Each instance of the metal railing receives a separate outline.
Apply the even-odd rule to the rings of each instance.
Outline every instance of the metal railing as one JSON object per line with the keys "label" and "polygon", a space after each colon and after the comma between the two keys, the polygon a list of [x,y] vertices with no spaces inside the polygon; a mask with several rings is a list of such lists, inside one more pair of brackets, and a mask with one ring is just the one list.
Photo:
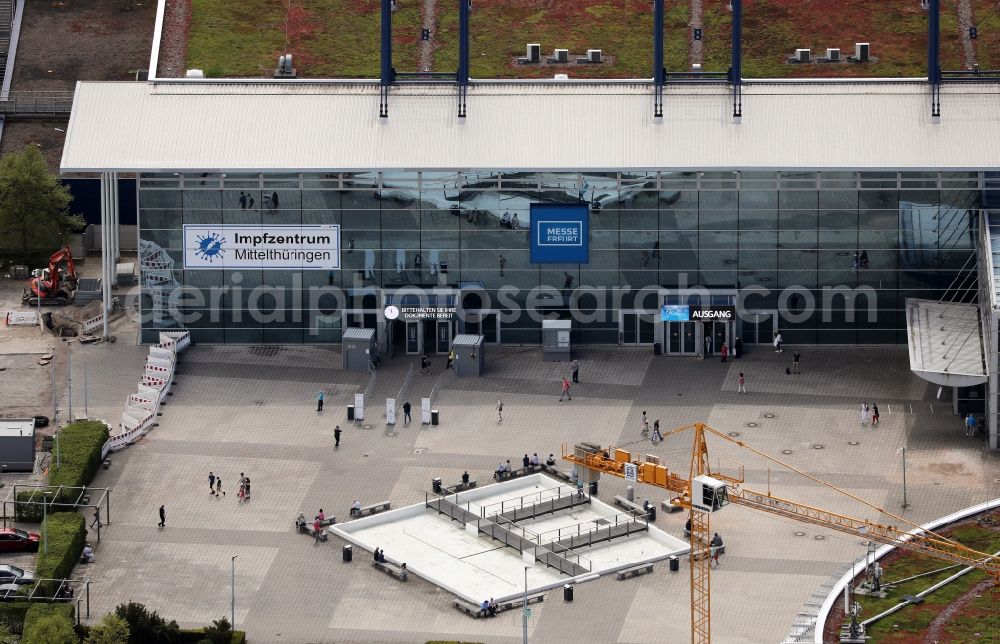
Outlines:
{"label": "metal railing", "polygon": [[[544,531],[538,534],[540,537],[544,537],[543,541],[550,543],[572,537],[580,537],[590,532],[593,532],[622,524],[628,523],[643,522],[648,528],[648,521],[630,512],[623,512],[602,518],[607,521],[608,525],[596,525],[594,520],[578,523],[574,525]],[[584,526],[588,526],[585,532],[583,529]]]}
{"label": "metal railing", "polygon": [[52,116],[57,115],[69,115],[72,110],[74,92],[19,91],[10,93],[6,99],[0,99],[0,114],[10,117]]}
{"label": "metal railing", "polygon": [[[529,508],[537,505],[546,501],[577,493],[577,489],[573,486],[561,485],[555,488],[548,488],[540,491],[515,498],[489,504],[481,507],[480,515],[484,517],[502,514],[507,511],[525,509],[525,499]],[[562,494],[565,487],[566,494]]]}

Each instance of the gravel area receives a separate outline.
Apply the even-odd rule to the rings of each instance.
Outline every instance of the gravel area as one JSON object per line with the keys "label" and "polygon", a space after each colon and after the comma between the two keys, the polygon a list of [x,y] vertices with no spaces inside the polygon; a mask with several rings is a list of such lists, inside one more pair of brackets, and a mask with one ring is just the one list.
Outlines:
{"label": "gravel area", "polygon": [[182,77],[186,70],[186,54],[191,12],[190,0],[170,0],[166,3],[158,69],[158,77]]}

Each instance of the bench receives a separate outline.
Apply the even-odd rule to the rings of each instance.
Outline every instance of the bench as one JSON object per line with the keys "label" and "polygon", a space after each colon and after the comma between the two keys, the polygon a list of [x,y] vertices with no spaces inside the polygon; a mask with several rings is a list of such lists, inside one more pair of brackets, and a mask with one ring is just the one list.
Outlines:
{"label": "bench", "polygon": [[373,561],[372,565],[377,568],[390,575],[395,577],[404,582],[408,580],[408,572],[404,564],[400,564],[398,565],[389,561]]}
{"label": "bench", "polygon": [[497,481],[516,478],[541,471],[543,466],[540,464],[538,465],[530,465],[526,467],[522,467],[515,469],[508,473],[494,472],[494,477]]}
{"label": "bench", "polygon": [[541,466],[543,471],[563,481],[575,484],[575,480],[571,473],[565,472],[559,469],[554,465],[550,466],[544,464]]}
{"label": "bench", "polygon": [[624,497],[620,496],[614,496],[614,503],[619,506],[636,513],[641,516],[646,516],[648,513],[646,509],[640,504],[630,501]]}
{"label": "bench", "polygon": [[461,482],[448,487],[444,488],[449,494],[460,492],[475,488],[477,487],[477,481],[471,480],[467,483]]}
{"label": "bench", "polygon": [[[476,618],[487,617],[489,614],[484,614],[480,606],[472,604],[460,598],[453,598],[453,605],[458,609]],[[496,614],[509,610],[520,609],[524,602],[523,598],[519,597],[497,603]],[[529,605],[543,602],[545,597],[544,592],[539,594],[529,595],[527,601]]]}
{"label": "bench", "polygon": [[681,506],[673,503],[669,500],[664,499],[661,503],[661,507],[664,512],[671,513],[683,511],[685,509]]}
{"label": "bench", "polygon": [[358,509],[352,507],[350,513],[352,517],[360,518],[367,515],[389,510],[391,507],[390,502],[385,501],[365,506]]}
{"label": "bench", "polygon": [[624,580],[633,577],[653,572],[654,566],[651,562],[648,564],[642,564],[621,570],[617,572],[616,577],[619,580]]}

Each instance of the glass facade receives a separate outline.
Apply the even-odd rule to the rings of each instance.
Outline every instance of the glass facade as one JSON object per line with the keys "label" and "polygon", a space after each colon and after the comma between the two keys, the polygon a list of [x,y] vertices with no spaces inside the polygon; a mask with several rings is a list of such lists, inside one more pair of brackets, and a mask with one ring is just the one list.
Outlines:
{"label": "glass facade", "polygon": [[[632,171],[599,173],[501,172],[386,172],[355,173],[253,174],[142,174],[138,191],[143,341],[153,341],[161,328],[189,328],[196,343],[338,343],[343,326],[377,326],[383,307],[407,287],[456,293],[461,284],[476,286],[474,302],[458,297],[460,307],[491,312],[488,342],[541,344],[541,320],[516,311],[534,310],[557,316],[575,309],[582,319],[574,327],[574,343],[615,343],[635,337],[648,342],[657,318],[648,312],[639,326],[622,325],[623,317],[643,307],[653,311],[670,294],[701,286],[710,293],[734,294],[741,319],[753,311],[780,311],[779,325],[786,343],[895,343],[905,341],[904,301],[908,297],[937,298],[963,270],[975,245],[980,178],[977,172],[678,172]],[[185,270],[182,227],[189,224],[262,226],[329,224],[340,225],[340,271],[252,269]],[[589,264],[531,264],[530,251],[531,204],[587,204],[589,211]]]}

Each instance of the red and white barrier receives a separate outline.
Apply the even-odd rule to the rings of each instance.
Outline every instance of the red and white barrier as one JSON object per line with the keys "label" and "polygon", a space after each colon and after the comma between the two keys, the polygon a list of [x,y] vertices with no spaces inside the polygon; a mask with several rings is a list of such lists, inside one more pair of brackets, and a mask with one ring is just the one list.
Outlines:
{"label": "red and white barrier", "polygon": [[108,452],[121,449],[137,440],[153,427],[160,406],[169,392],[173,379],[177,353],[190,346],[190,332],[165,332],[160,334],[158,346],[151,346],[141,381],[137,384],[137,393],[128,396],[118,429],[110,438],[103,450],[105,457]]}

